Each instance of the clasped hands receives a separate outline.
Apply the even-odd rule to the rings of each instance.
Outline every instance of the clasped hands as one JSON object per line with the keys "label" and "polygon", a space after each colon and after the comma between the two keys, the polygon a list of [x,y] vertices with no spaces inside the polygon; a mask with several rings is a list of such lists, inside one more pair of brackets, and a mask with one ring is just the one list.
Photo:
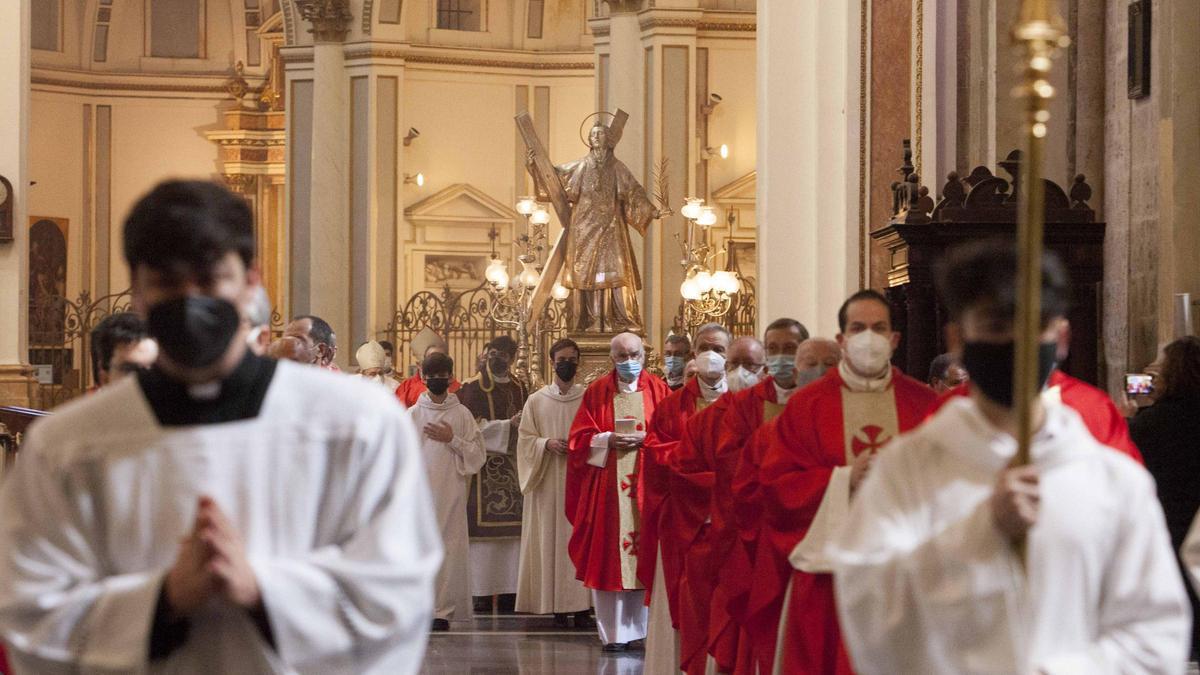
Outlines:
{"label": "clasped hands", "polygon": [[639,449],[643,445],[645,437],[644,433],[625,434],[613,432],[609,437],[608,442],[608,446],[610,450],[628,451]]}
{"label": "clasped hands", "polygon": [[164,582],[164,591],[172,614],[178,618],[189,616],[211,599],[218,598],[250,611],[260,609],[262,601],[261,592],[255,574],[248,561],[241,535],[213,499],[203,496],[198,499],[196,516],[191,532],[181,540],[177,557]]}

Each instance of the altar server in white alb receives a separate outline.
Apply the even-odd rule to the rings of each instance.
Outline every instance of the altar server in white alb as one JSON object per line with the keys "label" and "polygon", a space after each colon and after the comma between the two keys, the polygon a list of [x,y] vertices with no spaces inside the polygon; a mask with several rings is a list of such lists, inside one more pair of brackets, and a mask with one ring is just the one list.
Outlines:
{"label": "altar server in white alb", "polygon": [[552,345],[549,354],[554,370],[553,381],[529,397],[524,407],[518,434],[517,464],[520,487],[524,497],[522,531],[516,611],[537,614],[554,614],[556,627],[567,628],[569,614],[573,616],[576,628],[595,629],[594,622],[590,619],[591,593],[575,576],[575,569],[567,551],[572,529],[565,515],[565,502],[568,438],[571,426],[582,400],[585,386],[575,383],[580,357],[578,345],[572,340],[564,338]]}
{"label": "altar server in white alb", "polygon": [[410,421],[388,391],[360,380],[252,355],[247,346],[248,325],[240,314],[258,284],[252,219],[246,201],[214,183],[167,181],[141,199],[125,223],[124,245],[131,276],[133,304],[162,350],[155,367],[60,409],[31,429],[13,474],[7,477],[0,498],[0,632],[17,673],[389,674],[417,672],[425,648],[441,548],[419,446]]}
{"label": "altar server in white alb", "polygon": [[[947,336],[970,375],[971,397],[951,402],[925,424],[886,447],[853,498],[848,523],[829,551],[835,566],[836,596],[845,643],[858,673],[1183,673],[1190,639],[1190,611],[1151,477],[1136,461],[1095,441],[1072,408],[1038,400],[1030,466],[1009,467],[1016,452],[1013,373],[1016,255],[1010,243],[986,242],[951,254],[942,271],[939,289],[952,317]],[[1043,384],[1053,368],[1058,324],[1048,320],[1066,313],[1069,287],[1062,265],[1048,254],[1043,262],[1040,373]],[[1028,549],[1023,562],[1015,542],[1024,538]]]}
{"label": "altar server in white alb", "polygon": [[468,409],[460,403],[455,394],[448,393],[454,366],[453,360],[443,352],[432,352],[421,363],[421,372],[426,388],[410,411],[414,425],[422,436],[422,446],[445,552],[444,560],[437,577],[433,629],[441,631],[449,630],[451,621],[464,622],[472,617],[467,512],[467,494],[471,476],[479,472],[486,459],[483,439],[474,417]]}

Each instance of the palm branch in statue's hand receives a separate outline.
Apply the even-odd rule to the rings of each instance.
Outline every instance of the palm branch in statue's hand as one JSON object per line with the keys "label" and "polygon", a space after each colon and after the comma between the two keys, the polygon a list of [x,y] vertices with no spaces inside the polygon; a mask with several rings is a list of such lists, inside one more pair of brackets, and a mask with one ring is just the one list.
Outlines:
{"label": "palm branch in statue's hand", "polygon": [[656,218],[662,218],[670,216],[674,214],[673,209],[669,206],[670,202],[669,193],[669,159],[664,157],[653,172],[653,177],[655,188],[653,197],[659,208]]}

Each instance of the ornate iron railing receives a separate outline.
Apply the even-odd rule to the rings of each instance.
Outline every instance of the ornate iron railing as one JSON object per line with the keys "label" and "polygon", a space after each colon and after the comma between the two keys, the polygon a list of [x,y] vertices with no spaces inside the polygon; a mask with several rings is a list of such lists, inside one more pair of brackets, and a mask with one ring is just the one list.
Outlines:
{"label": "ornate iron railing", "polygon": [[94,384],[91,349],[91,332],[103,319],[112,314],[129,310],[131,297],[128,290],[92,299],[90,291],[84,290],[74,299],[53,295],[42,296],[30,302],[29,313],[29,362],[35,366],[48,367],[48,372],[40,369],[37,406],[43,410],[48,410],[81,394]]}
{"label": "ornate iron railing", "polygon": [[[405,375],[412,374],[422,355],[413,353],[412,342],[425,328],[433,331],[447,344],[449,355],[454,359],[457,378],[462,379],[472,377],[477,370],[478,359],[489,341],[500,334],[511,334],[509,328],[497,322],[516,318],[504,303],[497,307],[498,293],[488,283],[482,283],[478,287],[456,292],[447,285],[439,292],[421,291],[412,296],[400,307],[387,327],[378,333],[379,337],[391,341],[396,347],[396,362]],[[530,332],[533,341],[531,358],[543,359],[542,373],[552,372],[546,362],[548,349],[554,341],[567,335],[566,302],[555,301],[548,304],[546,311]]]}

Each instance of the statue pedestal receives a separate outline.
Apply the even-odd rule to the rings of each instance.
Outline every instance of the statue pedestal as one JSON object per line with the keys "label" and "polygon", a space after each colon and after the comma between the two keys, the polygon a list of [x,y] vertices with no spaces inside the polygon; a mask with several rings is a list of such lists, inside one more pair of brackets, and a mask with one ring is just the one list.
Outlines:
{"label": "statue pedestal", "polygon": [[[611,356],[611,340],[620,332],[571,332],[566,335],[580,346],[580,362],[576,381],[588,385],[610,372],[613,367]],[[660,375],[661,367],[657,359],[657,355],[652,345],[646,344],[646,371]]]}

